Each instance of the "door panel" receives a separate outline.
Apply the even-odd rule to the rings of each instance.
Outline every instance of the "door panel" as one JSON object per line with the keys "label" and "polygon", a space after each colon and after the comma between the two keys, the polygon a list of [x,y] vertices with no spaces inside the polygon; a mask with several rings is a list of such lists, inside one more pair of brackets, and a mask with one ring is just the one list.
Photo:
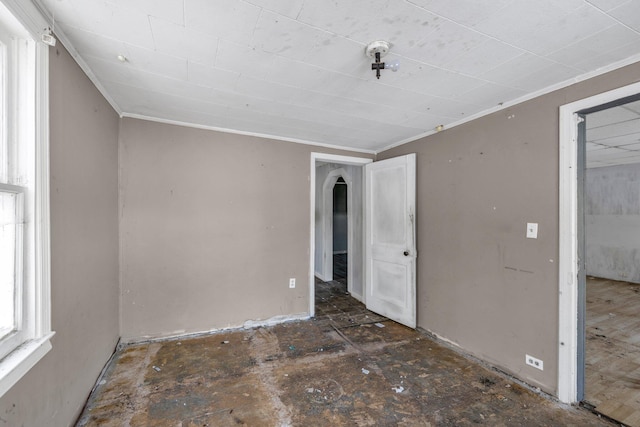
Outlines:
{"label": "door panel", "polygon": [[374,286],[373,293],[377,295],[382,300],[388,302],[393,306],[404,307],[407,303],[407,293],[404,288],[399,288],[395,283],[406,283],[408,278],[408,272],[405,266],[379,260],[372,264],[372,285]]}
{"label": "door panel", "polygon": [[404,156],[372,163],[365,166],[366,176],[366,303],[368,309],[413,328],[416,326],[416,273],[415,222],[415,173],[416,154]]}
{"label": "door panel", "polygon": [[405,244],[406,229],[405,213],[403,209],[392,209],[387,207],[402,206],[406,205],[406,192],[397,190],[406,188],[406,178],[403,164],[398,167],[381,168],[372,170],[370,179],[374,179],[375,185],[371,186],[371,198],[373,203],[384,205],[382,206],[376,206],[375,215],[371,216],[372,220],[372,240],[377,244],[399,245],[401,246]]}

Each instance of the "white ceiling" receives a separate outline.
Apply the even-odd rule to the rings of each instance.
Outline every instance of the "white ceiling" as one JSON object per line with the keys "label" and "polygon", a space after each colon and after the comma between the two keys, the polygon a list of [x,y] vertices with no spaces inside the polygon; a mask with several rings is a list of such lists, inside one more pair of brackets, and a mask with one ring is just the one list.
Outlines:
{"label": "white ceiling", "polygon": [[[35,0],[55,21],[54,29],[113,105],[123,116],[146,117],[292,140],[332,145],[373,152],[432,132],[440,123],[447,127],[517,100],[623,61],[630,62],[640,58],[640,0],[210,0]],[[378,81],[363,50],[370,41],[385,39],[393,45],[385,60],[400,60],[400,71],[383,70]],[[125,55],[127,62],[118,62],[117,55]]]}
{"label": "white ceiling", "polygon": [[586,115],[586,126],[587,168],[591,168],[634,163],[640,163],[640,101],[626,104]]}

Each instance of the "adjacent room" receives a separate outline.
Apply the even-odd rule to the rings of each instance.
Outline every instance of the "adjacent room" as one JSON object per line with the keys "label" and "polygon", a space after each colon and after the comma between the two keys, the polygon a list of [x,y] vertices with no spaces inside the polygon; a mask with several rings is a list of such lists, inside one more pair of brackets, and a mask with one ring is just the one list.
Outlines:
{"label": "adjacent room", "polygon": [[188,0],[0,0],[0,426],[139,425],[619,425],[640,426],[638,345],[640,156],[640,2],[633,0],[373,0],[369,1],[261,0],[226,1]]}
{"label": "adjacent room", "polygon": [[640,231],[640,102],[627,99],[583,115],[585,122],[585,170],[583,197],[584,226],[583,237],[585,267],[584,271],[586,314],[584,399],[599,412],[630,425],[636,425],[640,419],[639,367],[638,346],[640,339],[640,317],[637,304],[640,300],[637,295],[640,291],[640,255],[638,248]]}

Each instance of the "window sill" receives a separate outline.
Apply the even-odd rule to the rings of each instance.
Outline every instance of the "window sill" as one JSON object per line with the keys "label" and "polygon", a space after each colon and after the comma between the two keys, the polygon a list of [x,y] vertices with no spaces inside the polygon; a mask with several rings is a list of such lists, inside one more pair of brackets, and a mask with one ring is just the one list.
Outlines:
{"label": "window sill", "polygon": [[33,340],[27,342],[12,352],[0,361],[0,398],[16,383],[41,359],[51,350],[52,346],[50,340],[56,332],[51,332],[43,337]]}

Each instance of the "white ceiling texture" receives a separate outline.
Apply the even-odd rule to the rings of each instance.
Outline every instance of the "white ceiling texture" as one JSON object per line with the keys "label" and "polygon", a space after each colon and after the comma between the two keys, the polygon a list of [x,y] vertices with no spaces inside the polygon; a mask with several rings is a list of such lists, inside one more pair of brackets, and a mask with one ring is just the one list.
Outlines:
{"label": "white ceiling texture", "polygon": [[586,115],[586,137],[587,157],[586,162],[588,168],[609,166],[632,163],[640,163],[640,100]]}
{"label": "white ceiling texture", "polygon": [[[545,92],[640,59],[640,0],[161,0],[33,0],[55,21],[55,31],[120,115],[196,125],[204,127],[374,152],[433,133],[438,125],[451,126]],[[378,81],[364,47],[374,40],[385,40],[393,44],[384,61],[400,60],[400,71],[383,70]]]}

